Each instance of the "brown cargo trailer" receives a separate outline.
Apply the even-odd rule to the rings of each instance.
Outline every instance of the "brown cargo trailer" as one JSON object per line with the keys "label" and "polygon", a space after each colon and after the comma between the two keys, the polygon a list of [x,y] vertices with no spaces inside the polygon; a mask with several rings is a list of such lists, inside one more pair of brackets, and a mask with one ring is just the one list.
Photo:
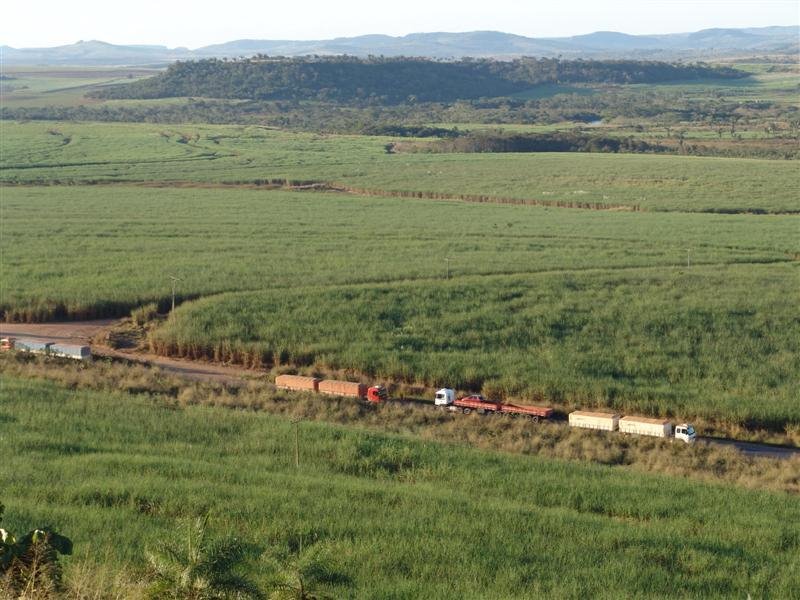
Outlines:
{"label": "brown cargo trailer", "polygon": [[591,429],[610,431],[614,431],[618,428],[620,420],[620,416],[616,414],[598,412],[582,411],[574,411],[569,414],[568,421],[570,426]]}
{"label": "brown cargo trailer", "polygon": [[277,388],[289,390],[311,391],[315,392],[319,391],[319,387],[320,379],[313,377],[290,375],[278,375],[275,379],[275,384]]}
{"label": "brown cargo trailer", "polygon": [[672,426],[670,421],[663,419],[650,418],[634,416],[625,416],[619,420],[619,430],[624,433],[628,433],[666,438],[672,437]]}
{"label": "brown cargo trailer", "polygon": [[319,383],[318,390],[321,393],[340,396],[359,398],[366,398],[368,387],[366,384],[334,380],[324,380]]}

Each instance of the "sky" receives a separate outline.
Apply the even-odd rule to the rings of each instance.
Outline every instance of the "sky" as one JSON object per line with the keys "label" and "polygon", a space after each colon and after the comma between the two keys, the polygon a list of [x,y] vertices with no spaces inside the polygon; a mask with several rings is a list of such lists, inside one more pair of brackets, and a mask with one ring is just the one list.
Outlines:
{"label": "sky", "polygon": [[122,2],[107,0],[8,0],[0,11],[0,43],[18,48],[54,46],[95,39],[117,44],[152,44],[192,48],[239,39],[325,39],[378,33],[397,36],[416,32],[494,30],[534,37],[558,37],[608,30],[636,34],[675,33],[714,27],[757,27],[775,25],[797,25],[800,21],[800,0],[549,0],[527,1],[497,0],[408,0],[385,2],[378,0],[214,0],[138,0]]}

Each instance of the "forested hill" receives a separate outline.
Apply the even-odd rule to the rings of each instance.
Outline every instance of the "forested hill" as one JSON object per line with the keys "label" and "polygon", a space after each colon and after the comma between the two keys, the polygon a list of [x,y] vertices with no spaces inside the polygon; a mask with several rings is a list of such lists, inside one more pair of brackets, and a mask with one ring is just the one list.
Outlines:
{"label": "forested hill", "polygon": [[394,104],[405,102],[435,102],[505,96],[547,83],[650,83],[707,78],[742,78],[747,74],[731,68],[646,61],[607,61],[543,59],[528,58],[511,61],[476,60],[443,61],[409,58],[308,57],[304,58],[273,58],[257,56],[249,59],[227,60],[213,59],[175,63],[163,73],[152,78],[95,92],[96,96],[104,98],[210,97],[234,99],[278,100],[308,100]]}

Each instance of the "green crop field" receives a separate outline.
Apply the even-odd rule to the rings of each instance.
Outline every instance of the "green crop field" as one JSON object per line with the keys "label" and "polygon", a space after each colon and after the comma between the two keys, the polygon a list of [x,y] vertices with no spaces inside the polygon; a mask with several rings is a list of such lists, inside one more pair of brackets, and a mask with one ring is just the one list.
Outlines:
{"label": "green crop field", "polygon": [[120,315],[152,300],[168,306],[171,274],[180,277],[178,300],[208,297],[181,307],[153,337],[155,347],[166,352],[266,365],[281,364],[326,369],[350,369],[370,377],[478,389],[572,405],[600,405],[701,418],[784,431],[800,424],[795,385],[800,325],[789,299],[797,288],[798,221],[794,215],[731,215],[597,211],[263,190],[147,188],[116,186],[5,187],[3,194],[4,311],[11,321]]}
{"label": "green crop field", "polygon": [[787,104],[797,106],[798,85],[796,68],[772,72],[765,71],[763,65],[753,65],[739,64],[736,68],[752,71],[752,76],[744,79],[724,81],[714,80],[683,82],[674,82],[654,85],[634,84],[625,88],[650,94],[666,93],[681,93],[694,100],[714,98],[723,101],[767,101]]}
{"label": "green crop field", "polygon": [[[385,383],[394,396],[427,397],[439,385],[564,410],[592,407],[693,422],[701,435],[800,444],[800,179],[795,160],[798,131],[796,66],[753,62],[751,78],[652,85],[546,85],[511,98],[393,106],[210,99],[98,100],[84,94],[119,81],[149,76],[150,70],[26,69],[0,83],[0,318],[24,322],[134,316],[106,337],[153,353],[248,366],[253,376],[239,388],[185,382],[158,370],[103,360],[80,364],[8,353],[0,364],[0,504],[5,505],[2,527],[18,532],[49,524],[75,541],[76,555],[64,558],[68,598],[140,598],[147,578],[146,551],[178,535],[180,519],[212,513],[212,529],[252,544],[246,571],[270,592],[269,568],[319,560],[328,566],[310,572],[308,584],[334,598],[687,597],[794,598],[800,588],[800,507],[796,460],[754,459],[721,445],[609,436],[550,423],[460,415],[397,403],[374,406],[273,390],[272,375],[294,373]],[[540,153],[428,153],[431,139],[324,133],[328,131],[432,135],[418,124],[488,132],[638,138],[625,148],[676,154]],[[178,306],[168,316],[174,276]]]}
{"label": "green crop field", "polygon": [[453,196],[472,195],[568,203],[631,206],[653,211],[800,212],[800,184],[793,161],[672,156],[550,153],[528,154],[388,154],[384,149],[390,138],[299,133],[251,126],[166,125],[35,122],[21,123],[2,121],[0,181],[7,183],[61,183],[132,181],[248,183],[273,179],[326,182],[354,188],[390,192],[415,192]]}
{"label": "green crop field", "polygon": [[467,277],[458,282],[415,282],[407,284],[252,292],[211,297],[182,306],[153,337],[153,346],[162,353],[263,365],[312,365],[311,372],[354,371],[388,382],[405,382],[483,391],[490,397],[509,397],[572,407],[605,406],[624,412],[676,417],[680,420],[723,422],[787,432],[800,426],[796,375],[800,370],[800,320],[785,299],[797,291],[798,269],[784,266],[754,269],[748,267],[696,267],[690,274],[651,269],[481,278]]}
{"label": "green crop field", "polygon": [[124,309],[169,296],[168,273],[178,273],[184,279],[178,294],[190,297],[228,291],[444,278],[447,257],[454,276],[584,271],[591,269],[634,269],[660,267],[665,275],[686,264],[687,254],[692,265],[760,264],[793,262],[800,248],[797,232],[800,217],[789,215],[729,215],[593,211],[441,201],[353,196],[344,194],[258,190],[150,188],[130,186],[39,186],[2,188],[4,308],[21,311],[13,318],[27,320],[25,310],[63,303],[68,314],[102,314],[103,302],[119,302]]}
{"label": "green crop field", "polygon": [[[198,407],[177,408],[164,397],[68,390],[53,384],[5,377],[0,417],[0,473],[6,516],[2,526],[20,531],[46,522],[73,539],[76,554],[65,559],[68,585],[85,585],[87,570],[106,594],[102,568],[127,571],[132,582],[144,578],[144,551],[176,531],[177,519],[212,512],[215,531],[233,533],[274,556],[290,558],[298,554],[326,558],[325,578],[315,586],[335,597],[401,598],[412,597],[667,597],[791,597],[800,585],[800,504],[795,496],[775,492],[751,491],[607,467],[488,452],[361,429],[310,422],[300,424],[300,468],[292,457],[293,427],[289,420],[267,414]],[[248,572],[257,579],[263,575],[265,563],[255,552]],[[134,596],[134,585],[122,597]]]}
{"label": "green crop field", "polygon": [[93,68],[81,67],[72,68],[20,67],[10,67],[4,66],[3,73],[6,77],[0,86],[0,100],[4,107],[59,106],[75,106],[85,104],[98,104],[98,101],[86,98],[86,92],[103,86],[128,82],[155,74],[158,70],[152,69]]}
{"label": "green crop field", "polygon": [[[740,65],[751,77],[655,84],[551,83],[506,98],[384,104],[379,98],[336,105],[309,89],[306,101],[208,98],[98,99],[86,94],[156,73],[154,69],[33,67],[4,70],[0,92],[0,319],[24,322],[129,316],[105,339],[154,353],[252,368],[240,387],[186,381],[155,368],[108,360],[80,363],[8,352],[0,356],[0,526],[17,533],[48,525],[75,540],[75,555],[64,557],[66,598],[145,598],[148,553],[166,539],[182,541],[181,521],[210,513],[212,533],[239,537],[248,549],[244,571],[273,599],[272,570],[302,575],[310,588],[329,598],[795,598],[800,590],[800,505],[797,459],[751,458],[730,447],[577,430],[560,421],[564,410],[596,408],[693,422],[700,435],[800,444],[800,179],[795,158],[800,127],[796,63],[765,61]],[[278,372],[386,383],[393,397],[427,398],[439,386],[557,409],[550,423],[460,415],[403,402],[374,405],[273,389]],[[549,134],[552,148],[609,149],[608,138],[640,153],[435,153],[430,150],[514,148],[402,136],[454,135],[468,129],[480,137]],[[168,316],[174,276],[178,306]],[[0,597],[8,583],[0,572]]]}

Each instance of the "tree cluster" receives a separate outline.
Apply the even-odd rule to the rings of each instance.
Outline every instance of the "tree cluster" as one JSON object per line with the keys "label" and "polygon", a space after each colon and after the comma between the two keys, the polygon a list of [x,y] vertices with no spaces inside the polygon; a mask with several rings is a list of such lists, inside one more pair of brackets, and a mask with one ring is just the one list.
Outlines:
{"label": "tree cluster", "polygon": [[680,131],[674,139],[657,138],[648,140],[633,136],[602,134],[578,131],[565,131],[549,133],[529,134],[478,131],[474,133],[456,131],[448,138],[431,141],[398,141],[387,145],[386,152],[439,153],[493,153],[568,152],[678,154],[703,156],[752,157],[775,159],[795,159],[798,155],[796,148],[779,145],[730,144],[720,145],[706,143],[688,142]]}
{"label": "tree cluster", "polygon": [[406,142],[395,144],[394,151],[429,152],[497,153],[514,152],[520,153],[537,152],[577,152],[642,153],[665,152],[670,150],[663,146],[632,137],[615,137],[568,132],[559,132],[543,134],[512,134],[479,132],[448,139],[422,143]]}

